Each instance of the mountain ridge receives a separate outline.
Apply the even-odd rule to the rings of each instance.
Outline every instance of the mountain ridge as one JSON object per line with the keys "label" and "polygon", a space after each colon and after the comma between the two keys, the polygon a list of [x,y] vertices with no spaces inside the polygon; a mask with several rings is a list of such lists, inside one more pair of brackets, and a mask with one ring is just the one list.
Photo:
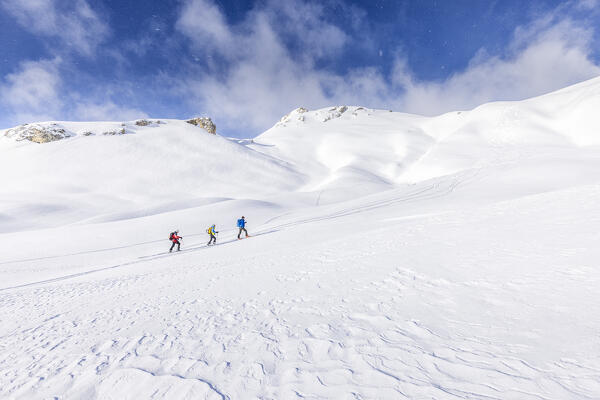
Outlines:
{"label": "mountain ridge", "polygon": [[[521,168],[521,187],[548,190],[573,182],[591,182],[590,177],[600,173],[592,160],[600,140],[597,128],[600,123],[600,77],[555,92],[522,101],[487,103],[469,111],[459,111],[428,117],[356,106],[334,106],[311,111],[302,107],[291,111],[271,128],[252,139],[229,138],[203,130],[205,119],[197,126],[189,122],[195,120],[150,119],[121,122],[83,122],[53,121],[25,125],[61,138],[41,145],[22,138],[27,135],[15,129],[0,131],[0,168],[5,183],[0,191],[6,202],[0,212],[6,230],[15,229],[18,220],[26,227],[34,227],[40,220],[46,226],[103,218],[109,215],[138,215],[137,209],[163,209],[168,205],[203,203],[205,198],[270,201],[274,198],[306,204],[330,204],[468,171],[486,169],[499,181],[494,192],[510,192],[512,183],[502,186],[502,169]],[[541,165],[558,175],[555,181],[545,177],[541,186],[538,171]],[[579,175],[570,180],[568,172],[575,168]],[[553,162],[568,173],[557,171],[552,166]]]}

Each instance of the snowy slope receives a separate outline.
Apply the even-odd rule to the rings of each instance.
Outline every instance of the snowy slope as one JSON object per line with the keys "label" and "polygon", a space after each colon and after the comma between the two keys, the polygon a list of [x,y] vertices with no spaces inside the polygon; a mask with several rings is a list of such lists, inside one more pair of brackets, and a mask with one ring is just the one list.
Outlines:
{"label": "snowy slope", "polygon": [[[578,158],[577,151],[585,155],[590,147],[592,158],[600,141],[600,116],[595,110],[600,109],[600,77],[551,94],[520,102],[502,102],[486,104],[471,111],[450,113],[432,118],[357,107],[337,107],[310,112],[299,109],[294,111],[273,128],[256,138],[255,142],[272,146],[273,151],[267,152],[296,163],[301,170],[318,170],[319,174],[313,174],[312,190],[333,183],[343,186],[351,186],[358,181],[369,185],[378,184],[382,187],[396,183],[413,183],[474,168],[512,164],[534,158],[543,158],[548,152],[554,161],[557,150],[562,153]],[[523,171],[524,175],[538,179],[540,174]]]}
{"label": "snowy slope", "polygon": [[[92,219],[101,220],[134,217],[230,199],[242,194],[250,198],[293,189],[303,177],[289,171],[284,162],[264,156],[225,138],[207,132],[183,121],[164,120],[160,125],[139,127],[132,123],[126,124],[127,135],[102,135],[100,132],[122,129],[120,123],[86,123],[58,122],[74,136],[55,142],[39,144],[3,138],[0,165],[3,183],[0,193],[4,200],[0,215],[4,231],[28,229],[34,227],[55,226]],[[76,134],[82,132],[98,132],[90,136]]]}
{"label": "snowy slope", "polygon": [[[69,137],[42,145],[0,135],[0,398],[129,399],[159,398],[220,399],[600,399],[600,267],[600,131],[600,78],[553,93],[521,102],[501,102],[431,118],[359,107],[337,107],[312,111],[297,109],[254,140],[227,139],[177,120],[141,127],[126,121],[124,135],[101,135],[122,128],[121,122],[93,123],[49,122]],[[184,237],[182,252],[168,255],[168,232],[178,227]],[[242,214],[247,217],[251,239],[238,241],[234,222]],[[220,233],[217,246],[206,248],[205,228],[215,222]]]}
{"label": "snowy slope", "polygon": [[[522,187],[535,184],[533,192],[557,189],[569,184],[572,176],[559,177],[577,160],[578,177],[574,183],[586,183],[597,174],[596,146],[600,145],[599,133],[600,81],[596,79],[527,101],[491,103],[466,112],[456,112],[432,118],[366,108],[341,106],[314,111],[294,110],[271,129],[251,141],[233,140],[211,134],[184,121],[166,120],[146,126],[136,126],[135,121],[98,123],[50,122],[38,125],[64,130],[67,138],[56,142],[37,144],[6,137],[7,131],[0,132],[0,169],[2,177],[0,216],[4,232],[93,220],[98,221],[133,217],[232,199],[269,200],[286,193],[313,193],[319,204],[331,203],[476,168],[499,166],[521,170]],[[541,175],[553,176],[557,182],[535,183]],[[102,135],[124,129],[125,135]],[[550,167],[553,173],[538,173]]]}

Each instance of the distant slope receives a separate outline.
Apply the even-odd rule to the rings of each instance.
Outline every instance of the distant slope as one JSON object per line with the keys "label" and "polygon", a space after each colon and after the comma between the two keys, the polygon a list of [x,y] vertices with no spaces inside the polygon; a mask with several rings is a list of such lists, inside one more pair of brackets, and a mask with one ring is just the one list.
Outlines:
{"label": "distant slope", "polygon": [[537,189],[542,190],[578,183],[594,182],[599,171],[595,161],[600,142],[600,94],[600,77],[553,93],[524,101],[488,103],[470,111],[454,112],[431,118],[360,107],[335,107],[313,111],[300,108],[291,112],[272,128],[255,138],[253,149],[290,162],[300,171],[310,172],[310,181],[304,190],[323,190],[330,193],[331,202],[357,195],[387,189],[399,184],[409,184],[472,169],[491,168],[501,173],[503,168],[522,168],[522,185],[537,185],[540,179],[547,180],[557,177],[559,181]]}
{"label": "distant slope", "polygon": [[[2,137],[0,164],[2,178],[0,220],[4,229],[11,225],[11,229],[63,225],[106,213],[123,212],[167,204],[176,206],[177,202],[197,203],[199,199],[232,198],[239,196],[253,198],[294,189],[302,183],[302,176],[292,171],[283,161],[274,159],[223,137],[209,134],[204,130],[181,121],[167,120],[163,125],[138,127],[131,123],[126,126],[127,133],[122,135],[89,135],[75,134],[66,139],[42,144],[19,142]],[[61,122],[56,123],[69,132],[88,132],[120,127],[120,123],[80,123]]]}
{"label": "distant slope", "polygon": [[[0,217],[3,231],[56,226],[109,216],[126,218],[140,215],[140,209],[159,212],[230,199],[249,199],[306,204],[333,203],[465,171],[486,169],[489,181],[487,186],[498,192],[530,194],[576,184],[595,182],[600,173],[596,160],[600,137],[600,77],[553,93],[524,101],[488,103],[470,111],[454,112],[431,118],[382,110],[342,106],[311,111],[300,108],[291,112],[273,127],[253,140],[236,140],[209,134],[203,129],[178,120],[151,121],[148,126],[139,126],[134,122],[49,122],[30,125],[41,130],[34,139],[23,140],[23,128],[0,131],[0,170],[2,174]],[[519,170],[518,174],[502,175],[507,169]],[[56,139],[60,140],[39,144],[33,142]]]}
{"label": "distant slope", "polygon": [[306,167],[319,165],[321,172],[326,173],[347,167],[363,168],[393,181],[420,180],[417,169],[429,178],[490,162],[506,161],[505,157],[498,154],[499,150],[545,146],[579,147],[600,145],[600,77],[559,91],[524,101],[487,103],[470,111],[453,112],[431,118],[359,107],[335,107],[313,111],[298,109],[291,112],[272,128],[256,138],[254,142],[272,146],[272,154],[278,154]]}

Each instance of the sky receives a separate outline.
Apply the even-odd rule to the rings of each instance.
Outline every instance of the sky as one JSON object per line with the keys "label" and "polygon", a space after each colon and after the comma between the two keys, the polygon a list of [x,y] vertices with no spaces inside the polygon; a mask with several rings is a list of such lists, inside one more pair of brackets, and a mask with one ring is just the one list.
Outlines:
{"label": "sky", "polygon": [[300,106],[313,109],[337,105],[357,105],[427,115],[470,109],[489,101],[518,100],[539,95],[600,75],[600,0],[540,1],[494,0],[352,0],[269,0],[247,1],[219,0],[0,0],[0,129],[31,122],[53,120],[131,120],[141,118],[188,118],[207,115],[213,119],[220,134],[236,137],[254,137],[274,125],[283,115]]}

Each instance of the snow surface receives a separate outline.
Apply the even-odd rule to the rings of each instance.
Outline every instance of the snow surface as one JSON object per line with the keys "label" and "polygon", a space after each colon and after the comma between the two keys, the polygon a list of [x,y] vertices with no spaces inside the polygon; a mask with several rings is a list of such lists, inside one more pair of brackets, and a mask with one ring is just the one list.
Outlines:
{"label": "snow surface", "polygon": [[[499,102],[431,118],[360,107],[335,107],[313,111],[297,109],[254,140],[228,139],[175,119],[143,127],[125,121],[126,134],[104,136],[102,132],[121,129],[121,123],[47,122],[65,130],[68,138],[40,145],[0,135],[0,398],[19,399],[180,399],[600,399],[600,112],[600,78],[543,96],[520,102]],[[168,254],[168,233],[177,228],[184,237],[181,252]],[[251,238],[238,241],[235,221],[245,214]],[[217,246],[208,247],[205,229],[214,222],[220,232]]]}

